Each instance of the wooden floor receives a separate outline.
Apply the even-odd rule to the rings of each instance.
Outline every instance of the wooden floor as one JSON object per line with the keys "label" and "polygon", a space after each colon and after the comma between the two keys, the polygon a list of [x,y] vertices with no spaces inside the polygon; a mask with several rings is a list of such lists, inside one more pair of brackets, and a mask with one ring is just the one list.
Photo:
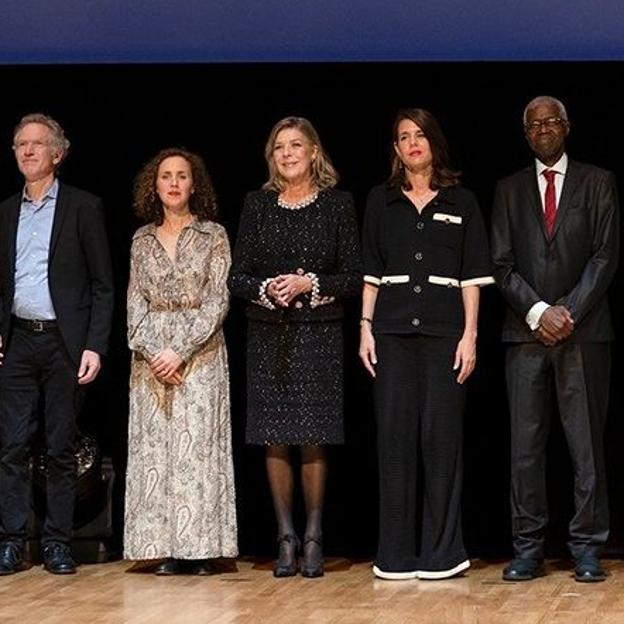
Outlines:
{"label": "wooden floor", "polygon": [[476,561],[464,577],[445,581],[382,581],[373,579],[370,562],[356,563],[330,558],[326,577],[319,579],[273,579],[269,564],[248,560],[238,560],[238,572],[225,571],[206,577],[183,576],[157,577],[145,566],[123,562],[82,566],[76,576],[55,577],[36,567],[9,577],[0,577],[0,624],[7,624],[191,624],[198,623],[227,624],[274,622],[282,624],[308,623],[361,624],[379,622],[386,624],[416,623],[423,624],[538,624],[553,623],[576,624],[624,624],[624,561],[606,561],[605,566],[611,574],[605,583],[583,584],[574,582],[568,562],[549,561],[547,577],[524,583],[504,583],[500,577],[504,563]]}

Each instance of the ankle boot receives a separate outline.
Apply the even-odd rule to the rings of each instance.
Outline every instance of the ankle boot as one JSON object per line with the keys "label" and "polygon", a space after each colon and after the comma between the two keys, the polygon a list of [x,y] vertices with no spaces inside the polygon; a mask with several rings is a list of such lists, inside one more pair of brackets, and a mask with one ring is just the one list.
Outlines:
{"label": "ankle boot", "polygon": [[299,539],[294,534],[286,534],[278,538],[278,558],[275,564],[273,572],[274,576],[280,578],[294,576],[297,572],[297,553],[300,547]]}
{"label": "ankle boot", "polygon": [[320,577],[324,575],[324,565],[322,547],[322,536],[309,536],[304,539],[303,556],[303,562],[301,568],[301,572],[302,576],[310,578]]}

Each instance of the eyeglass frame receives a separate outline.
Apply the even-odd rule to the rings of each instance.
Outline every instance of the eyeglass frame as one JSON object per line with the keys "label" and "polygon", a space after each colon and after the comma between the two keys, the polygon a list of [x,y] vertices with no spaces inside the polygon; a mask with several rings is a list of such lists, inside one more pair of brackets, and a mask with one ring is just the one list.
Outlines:
{"label": "eyeglass frame", "polygon": [[524,123],[524,128],[526,132],[535,132],[539,131],[544,127],[551,129],[561,126],[566,126],[570,123],[568,120],[561,117],[551,117],[541,120],[535,120],[529,123]]}

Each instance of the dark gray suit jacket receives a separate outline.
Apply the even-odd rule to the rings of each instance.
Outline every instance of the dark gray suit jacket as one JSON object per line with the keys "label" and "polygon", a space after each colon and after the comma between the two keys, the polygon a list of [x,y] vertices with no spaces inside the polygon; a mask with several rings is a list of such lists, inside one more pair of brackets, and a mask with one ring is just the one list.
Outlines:
{"label": "dark gray suit jacket", "polygon": [[547,235],[534,165],[500,181],[497,186],[492,217],[492,249],[495,279],[508,305],[503,331],[503,340],[509,342],[531,342],[535,340],[525,320],[526,314],[540,299],[550,304],[561,304],[568,308],[575,322],[575,330],[567,340],[573,342],[598,342],[612,340],[613,333],[606,293],[618,264],[619,234],[617,190],[613,174],[600,168],[569,159],[552,236]]}
{"label": "dark gray suit jacket", "polygon": [[[110,330],[113,305],[113,279],[102,204],[100,199],[88,192],[60,183],[53,224],[48,265],[48,275],[50,291],[61,335],[72,359],[78,366],[83,350],[88,349],[102,354],[106,354]],[[3,344],[10,348],[10,327],[15,285],[15,269],[16,237],[21,198],[21,192],[0,203],[0,328]]]}

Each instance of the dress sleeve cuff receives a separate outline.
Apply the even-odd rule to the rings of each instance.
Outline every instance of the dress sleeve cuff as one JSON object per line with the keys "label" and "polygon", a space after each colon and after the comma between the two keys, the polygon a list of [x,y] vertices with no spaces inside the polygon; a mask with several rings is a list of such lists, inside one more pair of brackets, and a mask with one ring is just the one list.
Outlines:
{"label": "dress sleeve cuff", "polygon": [[375,276],[371,275],[364,275],[364,282],[367,283],[371,284],[375,286],[379,286],[381,282],[381,279]]}
{"label": "dress sleeve cuff", "polygon": [[268,297],[266,292],[269,284],[272,280],[272,278],[267,278],[261,282],[259,288],[258,299],[252,302],[272,310],[276,309],[276,307]]}
{"label": "dress sleeve cuff", "polygon": [[309,272],[304,275],[311,280],[312,284],[312,289],[310,293],[310,307],[313,308],[331,303],[335,301],[335,297],[331,296],[320,296],[320,287],[318,275],[314,273]]}
{"label": "dress sleeve cuff", "polygon": [[525,320],[533,332],[539,327],[539,323],[542,315],[545,310],[551,306],[543,301],[539,301],[532,306],[526,315]]}
{"label": "dress sleeve cuff", "polygon": [[463,280],[460,281],[460,287],[462,288],[470,286],[483,286],[496,283],[492,276],[482,276],[484,277],[479,277]]}

